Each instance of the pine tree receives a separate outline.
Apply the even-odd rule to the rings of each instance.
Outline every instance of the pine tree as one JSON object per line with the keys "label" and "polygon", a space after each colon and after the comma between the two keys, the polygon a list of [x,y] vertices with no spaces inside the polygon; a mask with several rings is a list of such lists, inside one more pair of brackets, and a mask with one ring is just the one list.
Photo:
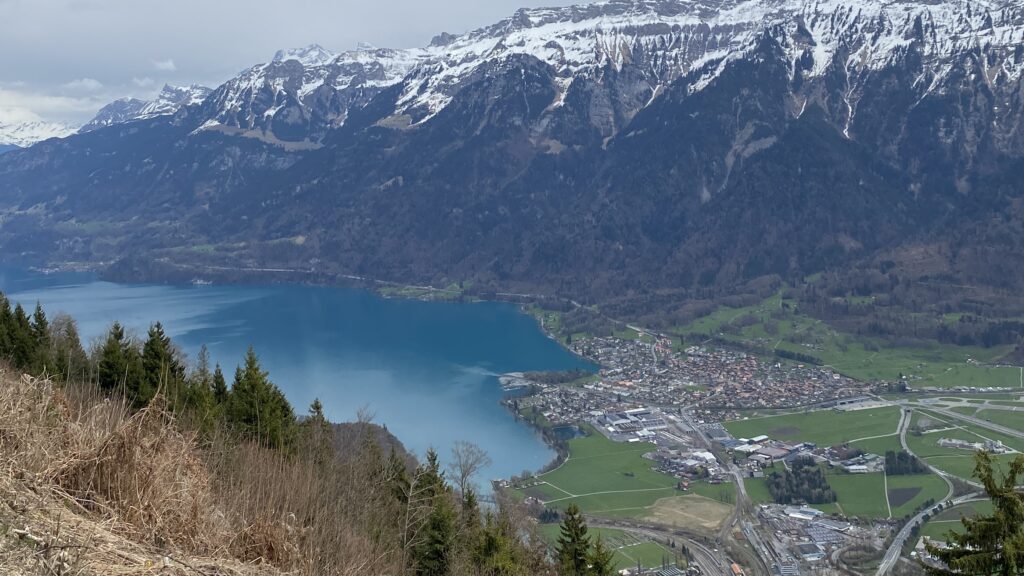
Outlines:
{"label": "pine tree", "polygon": [[227,402],[229,394],[229,390],[227,386],[226,381],[221,368],[219,364],[216,364],[211,383],[214,401],[219,405],[223,405]]}
{"label": "pine tree", "polygon": [[10,305],[10,301],[2,294],[0,294],[0,357],[9,358],[13,355],[13,342],[14,320],[13,312]]}
{"label": "pine tree", "polygon": [[434,506],[423,528],[422,540],[415,552],[415,575],[420,576],[445,576],[449,574],[454,555],[456,539],[456,515],[452,505],[451,499],[448,494],[442,494],[435,498]]}
{"label": "pine tree", "polygon": [[566,510],[556,548],[556,553],[560,576],[587,576],[588,570],[590,541],[587,535],[587,527],[578,506],[571,503]]}
{"label": "pine tree", "polygon": [[43,309],[40,303],[37,302],[30,325],[34,351],[31,367],[32,371],[38,374],[53,372],[53,364],[50,352],[50,331],[49,322]]}
{"label": "pine tree", "polygon": [[[319,399],[314,399],[309,408],[309,413],[300,426],[302,450],[319,465],[325,465],[331,462],[334,457],[333,432],[330,424],[323,413],[323,407]],[[380,450],[373,442],[373,449]],[[376,453],[377,460],[381,460],[380,455]]]}
{"label": "pine tree", "polygon": [[268,378],[268,373],[262,370],[254,350],[250,347],[246,355],[244,368],[240,366],[236,371],[235,380],[228,398],[226,415],[229,423],[239,431],[270,447],[277,448],[291,447],[295,439],[295,417],[292,408],[278,388]]}
{"label": "pine tree", "polygon": [[940,549],[930,544],[926,547],[929,553],[942,561],[949,569],[925,565],[925,571],[935,576],[1021,576],[1024,572],[1024,494],[1016,488],[1024,478],[1024,456],[1018,455],[1005,471],[1000,478],[996,478],[992,456],[986,452],[979,452],[976,458],[975,476],[981,481],[994,506],[993,515],[962,519],[963,533],[950,532],[947,537],[948,548]]}
{"label": "pine tree", "polygon": [[14,366],[22,370],[32,370],[35,358],[36,344],[31,323],[22,306],[18,303],[14,309],[12,333],[12,361]]}
{"label": "pine tree", "polygon": [[170,339],[166,334],[160,322],[156,322],[149,329],[146,341],[143,346],[142,359],[143,376],[136,389],[130,391],[141,405],[147,404],[156,394],[158,390],[163,390],[164,394],[170,399],[172,406],[178,407],[182,404],[181,391],[181,385],[183,381],[183,368],[174,356],[173,346]]}
{"label": "pine tree", "polygon": [[128,360],[125,356],[126,342],[124,328],[116,321],[111,327],[100,351],[100,358],[98,364],[98,381],[101,388],[107,392],[116,390],[121,386],[126,376]]}
{"label": "pine tree", "polygon": [[592,576],[611,576],[615,573],[614,550],[605,547],[599,534],[588,556],[588,560],[590,565],[589,572]]}

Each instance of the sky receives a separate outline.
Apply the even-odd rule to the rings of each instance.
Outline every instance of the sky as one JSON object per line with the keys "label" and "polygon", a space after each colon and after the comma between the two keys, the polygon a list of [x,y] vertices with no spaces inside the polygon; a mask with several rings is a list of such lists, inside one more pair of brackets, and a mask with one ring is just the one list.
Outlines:
{"label": "sky", "polygon": [[89,120],[101,106],[121,96],[153,97],[165,83],[184,85],[198,83],[214,87],[251,65],[270,60],[278,49],[300,47],[315,43],[334,51],[354,49],[359,42],[394,48],[424,46],[439,32],[459,33],[494,23],[522,7],[566,5],[588,0],[117,0],[0,0],[0,122],[20,122],[41,119],[78,125]]}

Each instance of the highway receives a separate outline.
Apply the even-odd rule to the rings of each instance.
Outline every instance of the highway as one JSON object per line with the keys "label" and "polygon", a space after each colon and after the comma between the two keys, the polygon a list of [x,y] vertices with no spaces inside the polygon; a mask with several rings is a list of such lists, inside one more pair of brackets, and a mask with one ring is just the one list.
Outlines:
{"label": "highway", "polygon": [[[934,505],[923,510],[909,520],[897,534],[887,550],[875,576],[883,576],[891,570],[902,554],[903,549],[914,527],[923,520],[923,516],[932,514],[950,500],[955,505],[978,497],[980,493],[974,493],[954,499],[952,499],[955,490],[949,474],[933,467],[925,461],[921,460],[931,471],[941,477],[946,483],[948,487],[948,493],[943,499]],[[910,422],[910,410],[904,406],[901,410],[901,419],[899,425],[899,436],[903,450],[909,454],[914,455],[907,444],[906,435]],[[966,482],[975,487],[981,487],[976,482]]]}

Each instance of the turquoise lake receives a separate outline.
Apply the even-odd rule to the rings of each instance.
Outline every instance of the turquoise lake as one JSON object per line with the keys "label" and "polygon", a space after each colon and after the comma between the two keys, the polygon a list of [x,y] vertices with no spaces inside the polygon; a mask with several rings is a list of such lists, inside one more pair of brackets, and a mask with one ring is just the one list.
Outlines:
{"label": "turquoise lake", "polygon": [[320,398],[330,419],[337,421],[352,420],[363,406],[375,415],[374,421],[387,426],[410,450],[420,455],[433,446],[445,460],[455,440],[468,440],[486,449],[494,463],[477,482],[539,469],[555,456],[532,429],[519,422],[500,403],[502,392],[496,376],[510,371],[563,370],[592,367],[544,335],[534,320],[507,303],[448,303],[385,299],[363,290],[297,285],[241,286],[184,286],[113,284],[82,273],[45,274],[0,267],[0,290],[27,308],[40,301],[51,317],[61,311],[75,317],[86,348],[101,338],[115,319],[142,337],[151,322],[158,320],[192,359],[203,344],[208,346],[213,360],[221,364],[229,381],[248,346],[254,346],[265,368],[299,413],[304,413],[314,398]]}

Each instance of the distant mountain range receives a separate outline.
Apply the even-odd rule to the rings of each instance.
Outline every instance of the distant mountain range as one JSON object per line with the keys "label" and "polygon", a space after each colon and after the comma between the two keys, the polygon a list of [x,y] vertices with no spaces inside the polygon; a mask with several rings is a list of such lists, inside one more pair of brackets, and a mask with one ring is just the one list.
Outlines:
{"label": "distant mountain range", "polygon": [[212,90],[198,85],[180,87],[165,85],[154,100],[142,100],[134,98],[125,98],[117,100],[103,107],[91,121],[80,127],[75,127],[59,123],[43,121],[34,121],[17,123],[0,121],[0,152],[13,147],[22,148],[28,147],[38,142],[52,138],[65,138],[74,134],[87,132],[104,127],[165,115],[171,115],[179,111],[182,107],[199,104]]}
{"label": "distant mountain range", "polygon": [[5,122],[0,119],[0,146],[21,148],[29,146],[37,142],[51,138],[62,138],[75,133],[77,129],[63,124],[38,120],[23,122]]}
{"label": "distant mountain range", "polygon": [[91,121],[81,127],[80,132],[86,132],[117,124],[121,124],[138,120],[174,114],[184,107],[199,104],[209,95],[212,90],[204,86],[194,85],[187,87],[180,87],[165,85],[156,98],[150,101],[131,98],[119,99],[103,107]]}
{"label": "distant mountain range", "polygon": [[157,115],[127,102],[117,103],[82,133],[0,156],[0,190],[4,190],[0,236],[4,250],[47,262],[115,262],[132,274],[167,274],[167,270],[246,267],[282,268],[420,282],[473,281],[479,286],[611,299],[729,290],[771,275],[789,278],[848,267],[1015,287],[1024,281],[1024,28],[1024,5],[1011,0],[611,0],[577,6],[519,11],[507,20],[461,35],[441,34],[427,47],[402,51],[365,46],[338,55],[318,46],[278,53],[211,91],[174,98],[177,110]]}

